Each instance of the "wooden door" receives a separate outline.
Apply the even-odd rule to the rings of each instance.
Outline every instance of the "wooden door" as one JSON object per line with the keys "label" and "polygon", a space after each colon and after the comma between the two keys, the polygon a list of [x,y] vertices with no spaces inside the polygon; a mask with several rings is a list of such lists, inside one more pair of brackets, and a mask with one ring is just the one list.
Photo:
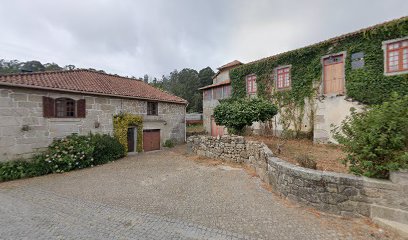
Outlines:
{"label": "wooden door", "polygon": [[128,148],[128,152],[135,152],[135,139],[134,135],[135,137],[134,131],[135,133],[135,128],[128,128],[127,137]]}
{"label": "wooden door", "polygon": [[160,129],[153,129],[149,130],[143,130],[143,148],[145,152],[150,151],[156,150],[160,150]]}
{"label": "wooden door", "polygon": [[214,119],[214,117],[211,117],[211,136],[222,136],[224,133],[224,127],[222,126],[217,125]]}
{"label": "wooden door", "polygon": [[324,93],[327,94],[343,94],[344,92],[344,59],[343,55],[336,55],[338,56],[333,56],[324,59]]}

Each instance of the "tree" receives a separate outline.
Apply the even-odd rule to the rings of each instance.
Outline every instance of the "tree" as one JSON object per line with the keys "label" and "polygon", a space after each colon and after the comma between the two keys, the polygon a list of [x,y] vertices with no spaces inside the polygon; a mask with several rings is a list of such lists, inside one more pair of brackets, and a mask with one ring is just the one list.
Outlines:
{"label": "tree", "polygon": [[34,60],[32,61],[28,61],[23,64],[21,68],[21,71],[32,72],[46,71],[44,66],[41,62]]}
{"label": "tree", "polygon": [[1,59],[0,62],[0,74],[7,74],[20,72],[20,69],[23,63],[21,63],[17,60],[13,60],[7,61],[3,59]]}
{"label": "tree", "polygon": [[64,69],[57,64],[55,63],[46,63],[45,65],[44,63],[45,71],[60,71]]}
{"label": "tree", "polygon": [[[206,67],[206,68],[200,70],[198,74],[199,81],[199,85],[198,88],[199,88],[212,84],[213,80],[214,72],[210,67]],[[197,110],[197,112],[203,112],[203,100],[202,93],[201,91],[197,89],[197,92],[194,97],[195,102],[195,106]]]}
{"label": "tree", "polygon": [[253,122],[257,122],[259,121],[264,122],[274,117],[277,113],[277,109],[271,102],[264,99],[258,98],[249,99],[248,97],[243,99],[228,99],[220,100],[220,104],[214,109],[214,117],[215,121],[218,125],[222,125],[227,127],[230,133],[238,134],[242,134],[245,127],[252,125]]}
{"label": "tree", "polygon": [[144,82],[146,83],[150,82],[148,81],[149,79],[149,77],[146,73],[143,78]]}
{"label": "tree", "polygon": [[408,95],[401,97],[394,93],[391,98],[387,101],[380,105],[375,105],[362,112],[357,112],[353,109],[351,114],[343,121],[341,126],[333,128],[334,137],[343,147],[348,155],[343,159],[345,163],[349,163],[351,172],[369,177],[386,178],[389,176],[389,171],[393,171],[404,168],[408,168]]}
{"label": "tree", "polygon": [[67,65],[63,67],[65,68],[63,69],[68,70],[72,70],[76,69],[75,65]]}
{"label": "tree", "polygon": [[213,70],[209,67],[207,67],[205,68],[200,70],[198,74],[199,80],[199,87],[204,87],[204,86],[212,84],[212,78],[215,74]]}

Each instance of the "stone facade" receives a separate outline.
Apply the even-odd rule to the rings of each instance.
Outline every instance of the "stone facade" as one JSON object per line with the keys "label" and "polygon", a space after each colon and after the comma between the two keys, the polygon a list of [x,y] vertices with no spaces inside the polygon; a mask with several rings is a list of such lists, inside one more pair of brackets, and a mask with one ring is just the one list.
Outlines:
{"label": "stone facade", "polygon": [[189,151],[201,156],[219,159],[228,162],[244,163],[252,167],[263,181],[271,185],[275,191],[284,197],[308,206],[324,211],[345,216],[369,216],[374,217],[378,208],[388,208],[396,210],[399,214],[403,213],[402,219],[408,220],[408,189],[408,185],[385,180],[379,180],[345,174],[307,169],[294,165],[275,157],[271,150],[263,143],[252,141],[246,141],[243,137],[225,135],[221,137],[197,136],[189,137],[187,141],[188,145]]}
{"label": "stone facade", "polygon": [[[158,116],[147,116],[147,105],[146,101],[141,100],[69,93],[11,87],[0,87],[0,161],[4,161],[22,157],[27,157],[37,150],[47,147],[51,143],[54,138],[66,136],[72,133],[85,134],[93,132],[112,134],[113,130],[113,115],[122,111],[143,116],[144,121],[143,129],[161,129],[161,143],[168,139],[174,139],[180,142],[185,142],[185,105],[162,102],[158,102]],[[86,118],[44,118],[42,98],[44,96],[55,98],[65,97],[77,100],[82,99],[86,100]]]}

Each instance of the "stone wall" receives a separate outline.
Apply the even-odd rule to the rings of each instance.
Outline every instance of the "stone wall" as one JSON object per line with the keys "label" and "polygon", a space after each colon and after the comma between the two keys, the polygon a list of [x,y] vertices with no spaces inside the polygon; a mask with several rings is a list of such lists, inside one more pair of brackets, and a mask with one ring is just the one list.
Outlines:
{"label": "stone wall", "polygon": [[282,196],[305,205],[313,207],[320,210],[345,216],[370,216],[373,205],[384,206],[404,210],[408,210],[408,187],[384,180],[378,180],[344,174],[307,169],[294,165],[275,157],[271,150],[263,143],[252,141],[246,141],[243,137],[226,135],[221,137],[201,136],[192,136],[187,139],[189,151],[198,155],[213,158],[220,159],[227,162],[243,163],[253,167],[261,179],[272,186],[274,190]]}
{"label": "stone wall", "polygon": [[[161,129],[161,143],[168,139],[174,139],[180,142],[185,142],[185,105],[160,102],[158,104],[158,116],[147,116],[147,105],[146,101],[108,97],[40,90],[6,87],[0,87],[0,161],[4,161],[22,157],[27,157],[37,150],[48,146],[54,138],[68,135],[72,133],[85,134],[91,132],[95,132],[111,134],[113,131],[113,115],[123,111],[129,112],[133,114],[142,115],[144,118],[144,129]],[[52,98],[67,97],[75,100],[86,99],[86,118],[43,118],[42,97],[47,96]],[[23,126],[28,126],[25,132]],[[100,123],[98,128],[95,123]]]}
{"label": "stone wall", "polygon": [[333,138],[333,133],[331,133],[332,125],[340,126],[342,121],[348,116],[350,115],[350,109],[353,108],[357,110],[357,111],[361,111],[364,106],[358,102],[349,100],[344,96],[326,96],[324,99],[316,100],[316,110],[315,114],[313,138],[315,143],[325,143],[329,142],[336,143],[338,142]]}

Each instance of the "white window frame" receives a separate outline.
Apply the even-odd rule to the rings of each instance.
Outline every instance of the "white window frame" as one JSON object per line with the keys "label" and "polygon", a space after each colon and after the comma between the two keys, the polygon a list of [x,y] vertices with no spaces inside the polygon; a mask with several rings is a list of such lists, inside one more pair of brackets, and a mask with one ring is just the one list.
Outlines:
{"label": "white window frame", "polygon": [[401,41],[408,40],[408,36],[406,36],[406,37],[394,39],[388,40],[382,42],[383,55],[384,63],[384,75],[387,76],[393,76],[397,75],[406,74],[408,73],[408,69],[403,71],[388,72],[387,70],[388,66],[387,51],[388,51],[387,46],[389,44]]}

